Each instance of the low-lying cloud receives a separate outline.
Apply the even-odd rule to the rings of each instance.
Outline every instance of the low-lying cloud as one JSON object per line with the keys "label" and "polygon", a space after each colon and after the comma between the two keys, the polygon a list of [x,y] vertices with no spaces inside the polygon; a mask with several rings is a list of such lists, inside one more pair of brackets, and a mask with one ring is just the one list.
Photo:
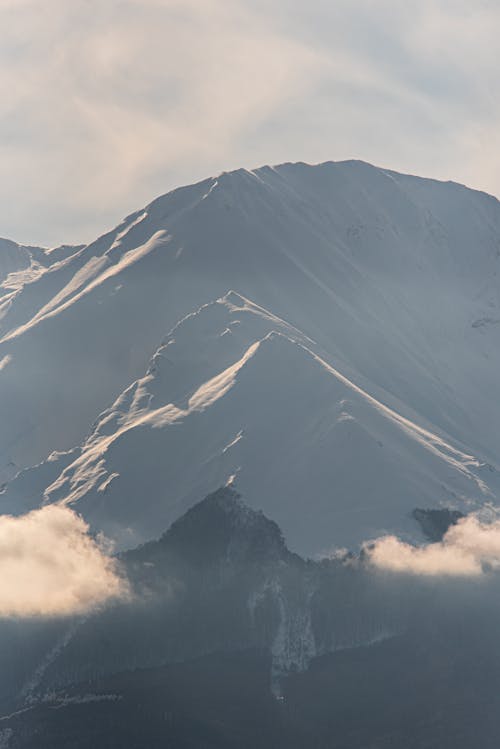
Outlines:
{"label": "low-lying cloud", "polygon": [[419,547],[413,546],[393,536],[386,536],[378,539],[364,548],[371,565],[379,569],[392,572],[424,576],[444,576],[467,577],[479,576],[489,570],[500,568],[500,521],[489,523],[482,523],[476,516],[470,516],[461,520],[449,529],[441,541]]}
{"label": "low-lying cloud", "polygon": [[88,535],[89,527],[83,519],[69,508],[56,505],[51,505],[19,517],[0,516],[0,617],[64,616],[84,613],[114,598],[125,597],[128,593],[127,583],[120,575],[116,560],[109,556],[109,551],[104,544]]}

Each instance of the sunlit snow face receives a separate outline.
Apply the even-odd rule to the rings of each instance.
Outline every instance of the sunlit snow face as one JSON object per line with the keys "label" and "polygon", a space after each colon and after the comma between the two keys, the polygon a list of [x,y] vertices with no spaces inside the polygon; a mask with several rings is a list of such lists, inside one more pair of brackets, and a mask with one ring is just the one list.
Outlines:
{"label": "sunlit snow face", "polygon": [[106,3],[21,0],[0,0],[1,55],[0,82],[3,93],[0,103],[0,203],[3,207],[0,234],[35,243],[89,240],[121,216],[169,188],[228,168],[294,160],[317,161],[355,157],[401,170],[465,182],[498,193],[498,121],[496,46],[500,17],[500,8],[496,2],[465,3],[461,0],[360,2],[313,0],[313,4],[280,0],[110,0]]}

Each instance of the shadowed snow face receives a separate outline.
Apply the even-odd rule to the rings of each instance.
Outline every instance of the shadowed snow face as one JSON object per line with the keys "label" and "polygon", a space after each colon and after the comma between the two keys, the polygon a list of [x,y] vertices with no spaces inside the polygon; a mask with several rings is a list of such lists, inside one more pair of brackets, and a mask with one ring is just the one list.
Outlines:
{"label": "shadowed snow face", "polygon": [[110,599],[127,595],[127,583],[120,577],[116,562],[107,555],[109,551],[103,542],[96,541],[88,535],[88,527],[81,517],[68,508],[52,505],[19,517],[0,516],[0,617],[63,616],[85,613]]}

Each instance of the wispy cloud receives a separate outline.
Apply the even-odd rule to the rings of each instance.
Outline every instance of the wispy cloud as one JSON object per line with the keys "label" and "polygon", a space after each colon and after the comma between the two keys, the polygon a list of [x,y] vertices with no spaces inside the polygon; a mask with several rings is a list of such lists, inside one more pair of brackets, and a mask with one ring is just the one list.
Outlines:
{"label": "wispy cloud", "polygon": [[298,159],[317,161],[332,158],[358,157],[395,168],[464,181],[494,192],[500,191],[496,142],[500,115],[495,44],[500,28],[500,7],[494,2],[465,3],[461,0],[385,1],[314,0],[306,5],[298,0],[78,0],[0,0],[0,204],[3,208],[0,232],[27,241],[90,240],[95,233],[166,189],[227,168]]}
{"label": "wispy cloud", "polygon": [[120,575],[115,561],[109,556],[106,547],[89,536],[88,527],[84,520],[67,507],[52,505],[19,517],[0,516],[0,617],[64,616],[84,613],[114,598],[128,596],[127,583]]}

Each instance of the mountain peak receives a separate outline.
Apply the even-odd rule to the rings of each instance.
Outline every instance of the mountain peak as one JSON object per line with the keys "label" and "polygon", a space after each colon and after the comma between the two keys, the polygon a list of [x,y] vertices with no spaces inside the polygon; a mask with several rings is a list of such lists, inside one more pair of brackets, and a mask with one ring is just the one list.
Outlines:
{"label": "mountain peak", "polygon": [[230,561],[234,563],[271,561],[288,555],[282,533],[278,525],[259,511],[253,510],[244,503],[239,493],[229,485],[220,488],[192,507],[180,518],[174,522],[170,528],[161,538],[161,543],[189,558],[192,562],[202,564]]}

